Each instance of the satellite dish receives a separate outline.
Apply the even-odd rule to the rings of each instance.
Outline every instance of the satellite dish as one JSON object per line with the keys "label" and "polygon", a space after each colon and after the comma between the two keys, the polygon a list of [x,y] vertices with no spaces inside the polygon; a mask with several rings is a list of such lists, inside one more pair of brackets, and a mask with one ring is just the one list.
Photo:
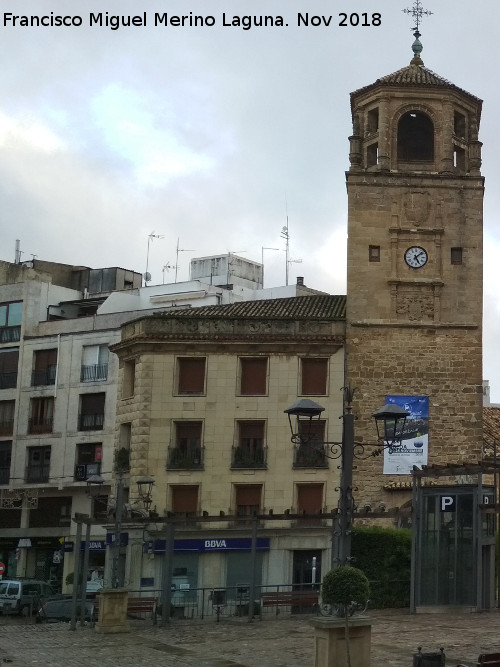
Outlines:
{"label": "satellite dish", "polygon": [[145,282],[150,282],[151,280],[151,274],[149,272],[145,272],[143,275]]}

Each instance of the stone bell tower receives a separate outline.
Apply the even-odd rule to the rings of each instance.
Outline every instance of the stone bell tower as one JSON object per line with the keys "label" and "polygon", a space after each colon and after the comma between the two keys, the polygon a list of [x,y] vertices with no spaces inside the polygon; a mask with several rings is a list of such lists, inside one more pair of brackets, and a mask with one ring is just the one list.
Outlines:
{"label": "stone bell tower", "polygon": [[[478,137],[482,101],[426,68],[421,58],[422,46],[417,26],[411,64],[351,94],[353,132],[350,138],[350,168],[347,174],[348,206],[348,230],[346,379],[355,389],[356,440],[374,441],[371,414],[384,404],[386,396],[429,397],[428,464],[457,463],[480,459],[482,440],[482,212],[484,181],[481,175],[481,144]],[[389,487],[410,487],[411,475],[382,476],[382,461],[373,459],[359,465],[354,477],[356,503],[383,502],[390,506],[401,506],[403,499]]]}

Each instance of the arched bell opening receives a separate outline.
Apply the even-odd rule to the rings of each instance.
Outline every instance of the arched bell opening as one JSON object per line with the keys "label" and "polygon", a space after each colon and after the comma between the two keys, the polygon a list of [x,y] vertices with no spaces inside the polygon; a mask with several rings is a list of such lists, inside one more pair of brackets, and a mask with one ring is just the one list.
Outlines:
{"label": "arched bell opening", "polygon": [[425,114],[419,111],[409,111],[401,117],[398,124],[397,143],[397,150],[398,168],[431,170],[433,168],[434,162],[434,125],[431,119]]}

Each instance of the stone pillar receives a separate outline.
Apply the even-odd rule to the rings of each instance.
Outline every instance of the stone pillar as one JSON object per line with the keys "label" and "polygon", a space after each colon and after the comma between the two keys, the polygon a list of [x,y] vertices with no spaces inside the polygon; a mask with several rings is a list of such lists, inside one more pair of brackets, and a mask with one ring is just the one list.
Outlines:
{"label": "stone pillar", "polygon": [[128,591],[124,589],[102,589],[99,595],[99,604],[98,621],[95,628],[96,632],[103,633],[119,633],[130,632],[130,627],[127,618]]}
{"label": "stone pillar", "polygon": [[[343,667],[347,665],[345,634],[345,619],[334,617],[319,617],[312,620],[311,623],[315,630],[314,636],[315,640],[315,652],[314,667]],[[371,631],[372,619],[368,617],[354,617],[349,620],[349,631],[351,662],[352,667],[370,667]]]}

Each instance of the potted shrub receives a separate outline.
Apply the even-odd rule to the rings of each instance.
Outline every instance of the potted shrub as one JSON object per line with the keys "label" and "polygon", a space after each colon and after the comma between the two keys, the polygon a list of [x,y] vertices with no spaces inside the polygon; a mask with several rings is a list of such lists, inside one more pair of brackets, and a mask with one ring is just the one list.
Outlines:
{"label": "potted shrub", "polygon": [[364,573],[357,568],[348,566],[330,570],[323,579],[322,588],[322,599],[323,603],[331,605],[337,609],[337,614],[345,619],[345,639],[346,645],[347,667],[351,667],[350,645],[349,638],[349,619],[355,611],[361,607],[365,607],[368,601],[370,593],[370,588],[368,580]]}

